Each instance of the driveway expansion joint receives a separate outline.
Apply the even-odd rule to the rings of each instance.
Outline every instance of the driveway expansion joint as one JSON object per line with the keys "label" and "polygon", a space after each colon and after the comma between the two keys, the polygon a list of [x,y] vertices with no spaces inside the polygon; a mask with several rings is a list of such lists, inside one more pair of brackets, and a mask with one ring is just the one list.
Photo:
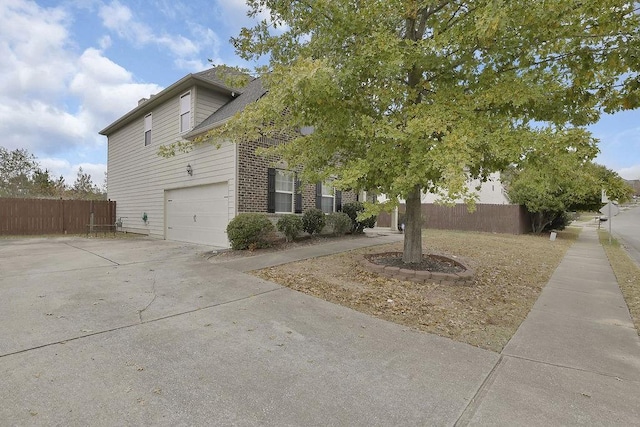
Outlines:
{"label": "driveway expansion joint", "polygon": [[60,344],[65,344],[72,341],[76,341],[85,338],[128,329],[134,327],[182,316],[205,310],[238,302],[277,291],[282,291],[288,288],[284,287],[279,287],[240,298],[235,299],[198,308],[168,315],[149,320],[131,324],[85,334],[78,336],[44,344],[24,349],[8,352],[10,353],[0,354],[0,359],[6,357],[24,353]]}
{"label": "driveway expansion joint", "polygon": [[488,393],[496,378],[499,368],[506,362],[502,354],[497,361],[480,386],[472,398],[462,412],[460,416],[455,423],[453,427],[462,427],[470,424],[482,402]]}
{"label": "driveway expansion joint", "polygon": [[609,378],[613,378],[619,381],[624,381],[629,382],[636,383],[640,384],[640,381],[633,379],[625,378],[621,377],[621,376],[595,370],[586,369],[582,368],[555,363],[538,360],[516,355],[504,353],[501,355],[507,359],[511,358],[526,361],[533,363],[564,369],[568,369],[574,371],[593,374]]}
{"label": "driveway expansion joint", "polygon": [[66,245],[75,249],[81,250],[103,259],[112,263],[117,266],[117,265],[121,265],[119,263],[110,259],[95,253],[86,249],[79,247],[73,245],[68,242],[65,242]]}

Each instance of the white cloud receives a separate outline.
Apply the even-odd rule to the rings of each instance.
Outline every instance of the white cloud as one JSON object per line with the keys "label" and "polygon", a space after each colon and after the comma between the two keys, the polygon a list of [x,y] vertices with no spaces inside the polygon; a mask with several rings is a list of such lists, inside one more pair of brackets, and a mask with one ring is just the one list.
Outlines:
{"label": "white cloud", "polygon": [[[105,57],[102,50],[90,48],[78,53],[66,27],[72,22],[64,10],[58,8],[46,9],[26,0],[9,0],[0,3],[0,54],[3,59],[0,63],[0,133],[3,137],[0,145],[8,149],[24,148],[36,156],[42,165],[56,175],[74,180],[78,166],[82,165],[98,184],[102,183],[105,165],[89,158],[91,153],[105,153],[105,138],[96,134],[100,129],[137,105],[137,100],[162,90],[161,86],[136,82],[132,73]],[[111,43],[107,35],[97,42],[104,47]],[[74,160],[62,160],[63,156]]]}
{"label": "white cloud", "polygon": [[72,186],[76,179],[80,167],[82,168],[84,173],[88,173],[91,177],[93,183],[99,186],[102,186],[104,179],[104,174],[106,170],[106,165],[98,163],[83,163],[71,164],[68,160],[52,157],[37,159],[41,167],[49,171],[52,178],[56,179],[62,176],[68,186]]}
{"label": "white cloud", "polygon": [[65,179],[65,183],[68,184],[72,183],[71,178],[75,179],[75,174],[69,161],[64,159],[44,157],[45,158],[39,158],[38,161],[42,169],[45,169],[49,171],[50,175],[53,179],[57,179],[61,176]]}
{"label": "white cloud", "polygon": [[67,50],[68,34],[65,25],[68,19],[64,11],[58,8],[45,9],[32,2],[10,0],[0,2],[0,48],[0,94],[4,97],[19,97],[26,93],[37,94],[42,97],[54,95],[64,90],[65,83],[74,70],[70,63],[72,58]]}
{"label": "white cloud", "polygon": [[[177,67],[183,70],[191,72],[197,72],[202,71],[211,67],[210,63],[206,63],[198,59],[187,60],[178,58],[174,62]],[[218,65],[220,64],[214,61],[214,64]]]}
{"label": "white cloud", "polygon": [[91,112],[92,117],[104,125],[133,108],[137,105],[137,100],[163,90],[160,86],[153,84],[135,83],[132,74],[103,55],[101,51],[94,48],[89,48],[82,53],[77,62],[78,66],[77,72],[69,86],[70,92],[82,100],[83,108]]}
{"label": "white cloud", "polygon": [[617,171],[620,176],[625,179],[630,180],[636,180],[640,179],[640,164],[629,167],[623,168],[622,168]]}
{"label": "white cloud", "polygon": [[[155,45],[161,49],[166,49],[176,56],[175,64],[178,68],[187,69],[191,71],[201,71],[207,67],[202,61],[201,55],[203,50],[212,50],[216,59],[220,46],[219,38],[212,29],[193,24],[189,24],[184,27],[190,31],[192,39],[180,34],[171,34],[161,31],[157,31],[149,25],[139,20],[133,13],[129,7],[116,0],[101,7],[99,13],[104,26],[132,44],[140,48],[149,45]],[[164,12],[167,16],[172,14],[172,9],[165,8]],[[198,69],[193,68],[197,65],[204,65]]]}

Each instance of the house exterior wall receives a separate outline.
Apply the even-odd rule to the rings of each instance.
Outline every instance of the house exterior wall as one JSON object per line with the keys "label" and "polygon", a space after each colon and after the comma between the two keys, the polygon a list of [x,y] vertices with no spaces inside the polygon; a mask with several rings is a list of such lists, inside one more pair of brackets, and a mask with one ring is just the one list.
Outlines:
{"label": "house exterior wall", "polygon": [[[229,199],[228,211],[230,220],[235,214],[235,180],[236,152],[234,144],[225,144],[219,149],[211,145],[200,146],[188,153],[180,153],[170,158],[164,158],[157,155],[160,146],[176,142],[180,136],[179,99],[186,90],[118,130],[108,136],[108,198],[117,201],[117,217],[122,219],[124,231],[136,232],[160,238],[165,238],[165,203],[164,190],[224,182],[228,183]],[[191,121],[192,127],[201,107],[206,110],[203,114],[210,114],[212,109],[226,102],[225,97],[214,93],[199,94],[193,87],[191,93],[192,110]],[[144,115],[152,112],[152,140],[150,145],[144,146]],[[193,176],[189,176],[186,171],[187,163],[193,168]],[[146,223],[141,219],[145,212],[148,219]],[[204,97],[201,101],[199,95]]]}
{"label": "house exterior wall", "polygon": [[192,96],[192,104],[195,114],[192,114],[193,120],[192,126],[194,126],[201,123],[228,101],[227,99],[216,92],[202,87],[194,87],[191,93],[196,96]]}
{"label": "house exterior wall", "polygon": [[[482,182],[479,180],[472,180],[467,186],[477,192],[478,195],[477,204],[508,204],[510,203],[500,179],[500,173],[494,173],[490,175],[488,182]],[[429,193],[424,193],[421,197],[421,202],[428,204],[437,203],[438,198],[435,194]],[[457,199],[454,203],[464,203],[462,199]],[[476,186],[480,186],[480,190],[475,190]]]}
{"label": "house exterior wall", "polygon": [[[476,203],[479,204],[495,204],[499,205],[504,204],[510,204],[507,194],[500,180],[500,173],[494,173],[490,175],[488,182],[482,182],[479,180],[473,180],[468,183],[468,187],[477,193],[478,197]],[[437,204],[440,199],[438,195],[431,193],[422,193],[421,198],[421,204]],[[377,195],[377,201],[382,202],[386,201],[389,199],[385,194]],[[461,199],[457,199],[452,202],[458,204],[462,204],[465,202]],[[405,199],[399,199],[399,203],[405,203]],[[475,189],[480,186],[479,190]]]}
{"label": "house exterior wall", "polygon": [[260,147],[267,147],[268,143],[264,140],[244,142],[237,144],[238,158],[238,178],[237,176],[238,213],[259,212],[267,212],[268,177],[267,179],[268,169],[272,163],[272,159],[255,155],[255,150]]}
{"label": "house exterior wall", "polygon": [[[167,191],[200,186],[202,191],[174,192],[170,194],[207,194],[208,189],[201,186],[224,183],[228,194],[223,202],[227,213],[227,224],[237,213],[246,212],[268,213],[269,185],[269,168],[287,169],[283,163],[254,154],[259,146],[265,147],[278,141],[257,140],[251,143],[224,143],[219,149],[212,145],[199,145],[187,153],[178,152],[175,156],[168,158],[158,156],[159,147],[180,141],[191,129],[209,118],[224,105],[232,100],[230,93],[218,88],[185,79],[168,92],[161,93],[146,104],[141,104],[104,130],[108,137],[108,198],[117,201],[116,218],[122,221],[122,231],[145,234],[158,238],[167,238]],[[302,189],[302,210],[316,207],[316,184],[306,184]],[[181,97],[190,92],[190,129],[181,133]],[[182,212],[170,218],[171,238],[177,238],[174,230],[186,230]],[[151,113],[151,137],[149,145],[145,145],[145,118]],[[342,191],[342,204],[357,200],[356,193]],[[189,208],[193,204],[191,200],[182,200],[180,206]],[[271,219],[277,218],[281,214],[268,214]],[[216,225],[224,225],[221,219],[216,219]],[[190,176],[187,172],[187,164],[193,172]],[[196,197],[193,207],[199,202]]]}
{"label": "house exterior wall", "polygon": [[[249,212],[267,212],[268,194],[268,182],[267,177],[269,168],[274,167],[286,169],[284,164],[279,165],[276,159],[256,155],[255,150],[260,147],[268,147],[270,143],[264,140],[249,142],[238,143],[238,187],[237,191],[238,199],[237,203],[238,213]],[[302,194],[302,211],[316,207],[316,184],[305,184],[301,190]],[[356,192],[346,191],[342,193],[342,204],[349,203],[357,200]]]}

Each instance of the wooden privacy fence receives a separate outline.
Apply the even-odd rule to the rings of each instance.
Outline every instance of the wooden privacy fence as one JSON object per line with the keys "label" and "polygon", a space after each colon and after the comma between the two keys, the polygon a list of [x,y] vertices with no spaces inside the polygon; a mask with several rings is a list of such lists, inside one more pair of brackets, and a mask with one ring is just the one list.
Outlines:
{"label": "wooden privacy fence", "polygon": [[[515,234],[523,234],[531,231],[531,226],[529,216],[524,206],[516,205],[477,204],[475,212],[470,213],[465,204],[458,204],[451,207],[433,204],[422,204],[423,228],[489,232]],[[389,213],[383,212],[378,217],[378,227],[391,227],[391,217]],[[399,217],[402,217],[407,207],[403,203],[399,207]]]}
{"label": "wooden privacy fence", "polygon": [[0,198],[0,235],[27,235],[81,233],[87,232],[87,225],[90,224],[91,215],[93,211],[93,223],[97,225],[116,224],[116,201],[101,201],[49,199],[34,199]]}

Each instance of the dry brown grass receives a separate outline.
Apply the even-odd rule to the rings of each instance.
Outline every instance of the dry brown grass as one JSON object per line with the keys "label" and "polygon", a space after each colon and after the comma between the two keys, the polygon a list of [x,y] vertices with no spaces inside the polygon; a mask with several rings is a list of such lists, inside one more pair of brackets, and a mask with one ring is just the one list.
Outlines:
{"label": "dry brown grass", "polygon": [[606,253],[615,275],[624,298],[626,302],[637,331],[640,333],[640,269],[636,263],[630,258],[624,249],[617,240],[613,239],[611,246],[609,243],[609,234],[604,231],[600,231],[599,235],[600,241]]}
{"label": "dry brown grass", "polygon": [[412,282],[384,278],[364,270],[357,261],[359,254],[402,250],[402,243],[386,245],[288,264],[253,272],[257,276],[314,296],[390,321],[498,352],[504,347],[526,316],[568,248],[578,235],[579,230],[570,228],[560,233],[555,243],[550,241],[548,235],[512,235],[431,230],[424,231],[424,252],[458,257],[477,272],[474,286],[451,286],[431,284],[417,284]]}

